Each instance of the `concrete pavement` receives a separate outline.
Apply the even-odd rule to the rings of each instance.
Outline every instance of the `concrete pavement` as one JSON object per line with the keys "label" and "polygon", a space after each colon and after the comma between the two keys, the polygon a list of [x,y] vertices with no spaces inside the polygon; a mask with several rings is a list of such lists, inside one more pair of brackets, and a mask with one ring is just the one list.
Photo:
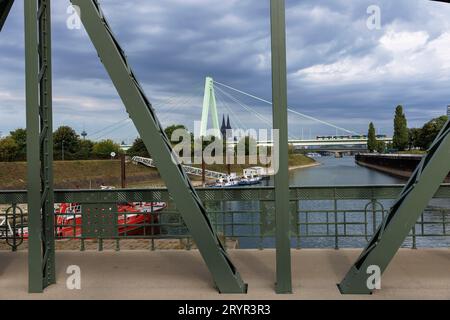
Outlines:
{"label": "concrete pavement", "polygon": [[[238,268],[243,278],[249,285],[249,295],[219,295],[214,288],[208,271],[197,251],[157,251],[87,252],[67,251],[57,252],[57,275],[58,283],[46,290],[44,294],[35,294],[31,295],[27,293],[27,257],[26,252],[13,253],[0,251],[0,299],[175,299],[179,300],[194,299],[426,299],[450,299],[450,250],[444,249],[420,250],[405,249],[400,251],[383,277],[382,289],[371,296],[341,296],[336,286],[359,255],[360,250],[308,250],[292,251],[293,278],[294,294],[278,296],[274,293],[275,271],[275,251],[239,250],[230,251],[230,256]],[[71,265],[78,265],[81,269],[82,290],[68,290],[66,286],[66,268]]]}

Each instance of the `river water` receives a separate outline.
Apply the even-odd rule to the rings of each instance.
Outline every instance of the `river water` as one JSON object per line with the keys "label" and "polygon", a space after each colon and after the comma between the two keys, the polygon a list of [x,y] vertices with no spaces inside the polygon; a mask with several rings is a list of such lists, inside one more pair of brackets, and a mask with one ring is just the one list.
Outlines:
{"label": "river water", "polygon": [[[299,230],[301,237],[293,236],[292,243],[292,248],[360,248],[365,247],[375,227],[381,220],[381,213],[375,218],[370,214],[366,214],[365,210],[368,200],[359,200],[355,201],[338,201],[338,210],[349,212],[339,214],[337,218],[332,211],[334,206],[334,201],[301,201],[297,209],[299,213],[293,223],[298,223],[298,227],[293,229]],[[408,181],[357,165],[353,157],[346,157],[338,159],[333,157],[324,157],[315,159],[322,165],[315,167],[297,170],[290,172],[290,186],[334,186],[404,184]],[[226,202],[224,207],[229,211],[238,212],[226,218],[224,222],[229,225],[221,231],[230,236],[237,236],[240,248],[275,248],[274,229],[274,216],[262,218],[259,213],[248,214],[249,211],[260,211],[259,204],[255,202],[242,203],[234,202]],[[440,236],[445,232],[450,233],[446,224],[450,224],[450,199],[434,200],[429,204],[434,210],[424,213],[424,223],[416,228],[418,234],[423,233],[428,237],[417,237],[416,242],[417,247],[448,247],[450,243],[450,237]],[[385,210],[389,209],[394,201],[381,200],[379,205]],[[404,245],[406,247],[413,247],[412,238],[408,238]],[[254,237],[250,235],[264,233],[264,237]],[[267,185],[273,185],[273,181],[269,181]],[[335,237],[336,233],[340,237]],[[268,218],[269,222],[265,222]]]}
{"label": "river water", "polygon": [[290,174],[290,186],[328,186],[351,185],[372,185],[395,184],[404,184],[406,181],[368,168],[357,165],[353,157],[336,158],[334,157],[315,158],[321,165],[317,167],[314,167],[292,171]]}

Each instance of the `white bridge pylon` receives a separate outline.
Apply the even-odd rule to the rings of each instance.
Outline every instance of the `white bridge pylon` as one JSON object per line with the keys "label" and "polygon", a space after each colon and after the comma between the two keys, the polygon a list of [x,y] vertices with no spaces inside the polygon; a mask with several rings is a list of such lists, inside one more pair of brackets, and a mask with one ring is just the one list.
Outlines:
{"label": "white bridge pylon", "polygon": [[[204,95],[202,115],[200,137],[212,136],[211,135],[217,138],[222,138],[221,133],[219,126],[219,120],[217,108],[217,105],[214,88],[214,81],[212,77],[207,77],[205,83],[205,90]],[[212,131],[208,131],[208,124],[210,111],[211,111],[212,123],[213,126]]]}
{"label": "white bridge pylon", "polygon": [[[211,77],[207,77],[205,81],[205,86],[200,133],[201,137],[213,136],[217,138],[222,138],[222,134],[219,125],[218,106],[217,108],[216,91],[222,94],[230,99],[239,106],[254,116],[262,121],[270,127],[272,127],[272,121],[261,115],[258,111],[242,102],[238,99],[227,92],[223,91],[224,88],[228,89],[234,92],[256,100],[265,104],[272,106],[272,102],[266,100],[223,83],[216,81]],[[355,136],[363,136],[360,133],[338,126],[334,124],[299,112],[290,107],[289,106],[288,112],[300,117],[334,129],[337,131],[345,132],[345,134]],[[210,117],[212,118],[212,128],[208,130],[208,125]],[[301,140],[296,137],[290,137],[290,140],[296,141]],[[238,118],[236,120],[240,122]]]}

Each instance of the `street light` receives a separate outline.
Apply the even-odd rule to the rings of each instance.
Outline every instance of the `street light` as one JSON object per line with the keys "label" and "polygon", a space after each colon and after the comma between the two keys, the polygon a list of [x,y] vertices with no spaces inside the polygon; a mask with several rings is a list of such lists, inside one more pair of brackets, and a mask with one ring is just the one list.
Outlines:
{"label": "street light", "polygon": [[65,159],[64,154],[65,149],[64,151],[64,142],[66,141],[62,140],[62,161],[66,160]]}

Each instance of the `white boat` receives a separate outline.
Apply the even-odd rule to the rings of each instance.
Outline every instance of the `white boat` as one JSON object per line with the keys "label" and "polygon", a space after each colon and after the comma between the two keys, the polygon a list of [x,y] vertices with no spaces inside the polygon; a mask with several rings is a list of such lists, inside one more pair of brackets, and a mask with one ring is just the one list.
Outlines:
{"label": "white boat", "polygon": [[307,156],[311,158],[318,158],[322,157],[321,154],[317,153],[308,153]]}
{"label": "white boat", "polygon": [[217,180],[215,185],[214,186],[214,187],[221,188],[227,188],[239,186],[240,180],[235,173],[225,178],[221,178]]}
{"label": "white boat", "polygon": [[245,176],[240,180],[239,185],[243,186],[256,185],[260,184],[263,179],[263,177],[257,175],[254,175],[250,176]]}

